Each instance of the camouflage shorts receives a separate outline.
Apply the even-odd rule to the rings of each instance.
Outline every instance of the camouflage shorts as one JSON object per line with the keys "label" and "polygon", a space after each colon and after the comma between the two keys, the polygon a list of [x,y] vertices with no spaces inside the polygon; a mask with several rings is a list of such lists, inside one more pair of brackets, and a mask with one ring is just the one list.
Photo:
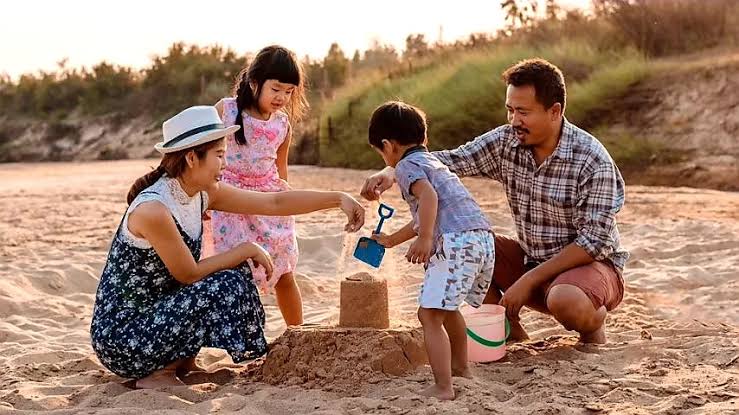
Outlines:
{"label": "camouflage shorts", "polygon": [[476,230],[454,233],[443,234],[437,243],[436,253],[431,258],[426,267],[425,277],[419,297],[419,304],[421,308],[440,309],[453,311],[458,309],[464,301],[475,307],[479,307],[484,299],[493,276],[495,255],[494,234],[490,231]]}

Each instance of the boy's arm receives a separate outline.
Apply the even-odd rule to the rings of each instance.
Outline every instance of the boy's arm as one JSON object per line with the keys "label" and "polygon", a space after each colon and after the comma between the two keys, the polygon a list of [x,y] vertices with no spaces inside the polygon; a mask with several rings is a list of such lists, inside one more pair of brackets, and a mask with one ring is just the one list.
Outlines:
{"label": "boy's arm", "polygon": [[430,259],[432,252],[438,206],[438,195],[429,181],[425,179],[414,181],[410,188],[411,193],[418,199],[418,238],[411,246],[406,255],[408,262],[425,264]]}
{"label": "boy's arm", "polygon": [[372,238],[382,245],[386,248],[391,248],[401,244],[411,239],[417,235],[414,229],[414,223],[415,222],[411,221],[399,230],[389,235],[381,233],[372,235]]}

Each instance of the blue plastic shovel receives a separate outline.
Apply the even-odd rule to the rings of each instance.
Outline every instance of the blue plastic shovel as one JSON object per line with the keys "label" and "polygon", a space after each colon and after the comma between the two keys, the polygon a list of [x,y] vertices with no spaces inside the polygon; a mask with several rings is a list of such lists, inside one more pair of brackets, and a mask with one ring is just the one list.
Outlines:
{"label": "blue plastic shovel", "polygon": [[[385,253],[385,248],[376,241],[368,237],[361,237],[358,242],[354,252],[354,257],[378,269]],[[378,234],[380,233],[385,220],[391,218],[394,212],[394,209],[386,205],[381,203],[378,209],[378,213],[380,217],[378,225],[373,234]]]}

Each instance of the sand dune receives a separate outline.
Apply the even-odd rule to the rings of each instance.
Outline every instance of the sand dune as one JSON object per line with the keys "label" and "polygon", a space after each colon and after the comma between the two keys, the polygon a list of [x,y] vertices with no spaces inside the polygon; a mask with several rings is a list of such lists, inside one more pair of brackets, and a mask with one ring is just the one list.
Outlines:
{"label": "sand dune", "polygon": [[[135,161],[49,164],[9,164],[0,167],[0,413],[47,411],[57,414],[227,413],[264,414],[312,413],[333,414],[389,413],[396,414],[486,413],[532,414],[604,413],[619,414],[739,413],[739,194],[679,188],[628,187],[627,206],[620,216],[623,243],[633,252],[625,275],[627,290],[624,302],[608,319],[608,346],[577,346],[575,336],[556,326],[550,318],[525,311],[522,318],[533,340],[512,346],[505,361],[475,365],[475,380],[458,380],[459,399],[444,403],[420,398],[413,392],[431,378],[427,367],[405,377],[380,376],[359,383],[343,378],[311,388],[258,382],[259,365],[251,364],[236,370],[222,369],[230,363],[224,352],[204,349],[198,359],[216,373],[188,380],[211,382],[166,390],[134,390],[99,364],[90,347],[88,330],[96,286],[110,240],[123,211],[128,185],[156,161]],[[297,275],[304,299],[306,322],[327,324],[338,322],[339,282],[346,275],[368,270],[388,278],[393,325],[415,325],[416,294],[423,275],[419,267],[403,262],[404,246],[389,252],[380,271],[372,271],[349,257],[358,236],[342,234],[342,216],[336,212],[321,212],[297,218],[301,255]],[[290,177],[295,188],[329,188],[356,193],[367,172],[295,166]],[[512,234],[513,226],[501,187],[484,180],[464,180],[500,233]],[[267,294],[263,299],[268,315],[267,334],[273,340],[285,329],[273,297]],[[389,230],[401,227],[410,216],[398,194],[390,191],[385,202],[400,209],[387,226]],[[377,219],[370,214],[366,234]],[[376,205],[366,204],[373,213]]]}

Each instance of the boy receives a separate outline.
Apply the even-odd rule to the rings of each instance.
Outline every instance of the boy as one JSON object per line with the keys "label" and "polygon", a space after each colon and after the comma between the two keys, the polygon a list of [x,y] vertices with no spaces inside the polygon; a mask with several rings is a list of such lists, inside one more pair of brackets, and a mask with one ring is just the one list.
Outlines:
{"label": "boy", "polygon": [[471,377],[467,360],[466,327],[459,309],[463,301],[475,307],[480,307],[492,279],[494,264],[494,236],[489,223],[478,205],[456,175],[427,151],[426,115],[417,108],[401,102],[391,101],[380,106],[374,111],[369,124],[369,141],[388,166],[395,168],[396,179],[403,198],[410,205],[413,220],[400,230],[390,235],[380,234],[373,237],[387,249],[396,246],[417,236],[405,256],[410,263],[424,264],[425,276],[419,299],[418,317],[423,327],[426,349],[436,383],[419,393],[445,400],[454,399],[452,376]]}

